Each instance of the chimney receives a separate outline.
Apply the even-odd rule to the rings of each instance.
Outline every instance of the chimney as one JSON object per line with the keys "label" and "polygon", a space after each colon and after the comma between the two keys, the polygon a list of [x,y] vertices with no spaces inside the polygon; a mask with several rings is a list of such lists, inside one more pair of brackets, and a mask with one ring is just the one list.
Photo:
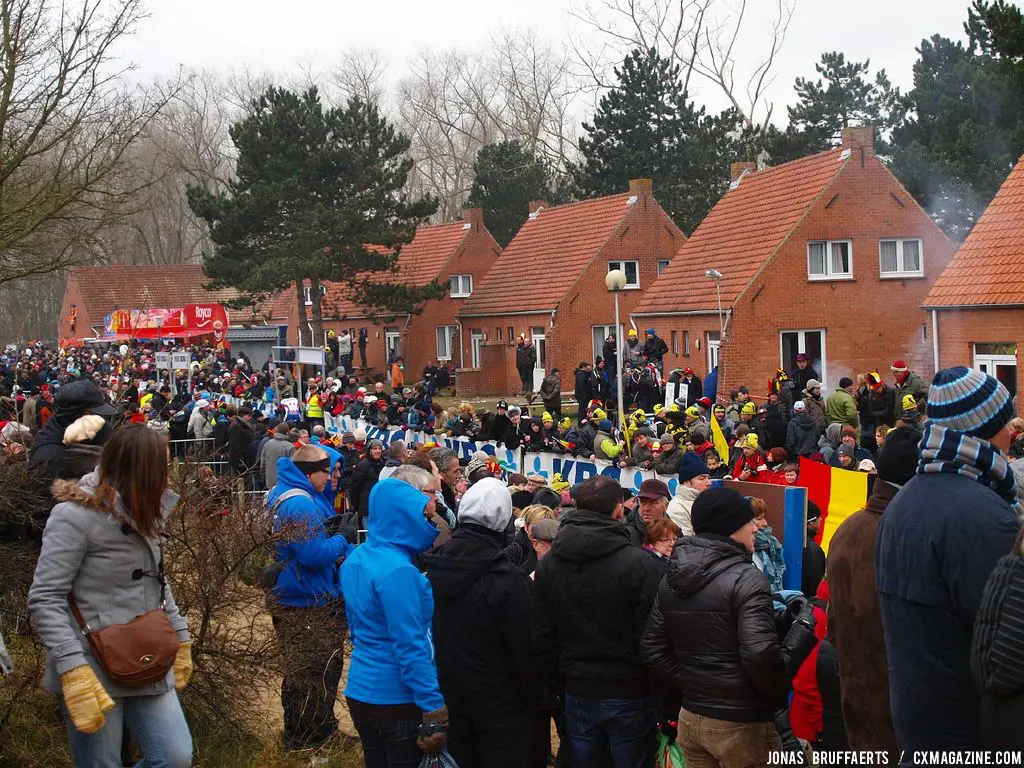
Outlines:
{"label": "chimney", "polygon": [[756,163],[747,161],[742,162],[735,162],[730,165],[730,183],[738,181],[744,172],[754,173],[757,169]]}
{"label": "chimney", "polygon": [[551,205],[545,200],[531,200],[528,204],[528,214],[532,216],[538,212],[542,208],[547,208]]}
{"label": "chimney", "polygon": [[874,154],[874,133],[875,129],[873,125],[868,125],[864,126],[848,126],[842,130],[842,137],[841,144],[842,148],[851,150],[859,148],[864,150],[868,154]]}
{"label": "chimney", "polygon": [[634,179],[629,181],[629,194],[638,197],[649,197],[653,196],[653,183],[652,179],[646,178]]}
{"label": "chimney", "polygon": [[483,213],[482,208],[467,208],[462,210],[462,216],[464,223],[470,226],[464,227],[475,231],[479,231],[483,229]]}

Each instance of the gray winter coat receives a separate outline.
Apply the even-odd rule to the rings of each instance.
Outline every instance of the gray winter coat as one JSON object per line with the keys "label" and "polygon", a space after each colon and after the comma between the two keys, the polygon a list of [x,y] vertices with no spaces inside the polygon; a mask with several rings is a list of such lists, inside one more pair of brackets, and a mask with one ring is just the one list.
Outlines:
{"label": "gray winter coat", "polygon": [[8,675],[13,671],[13,664],[6,648],[2,635],[0,635],[0,674]]}
{"label": "gray winter coat", "polygon": [[268,490],[274,487],[277,482],[277,463],[279,458],[290,456],[295,449],[288,437],[287,432],[275,433],[274,438],[267,442],[263,449],[260,461],[261,469],[263,473],[265,485]]}
{"label": "gray winter coat", "polygon": [[[93,472],[78,481],[55,481],[52,493],[59,503],[53,508],[43,534],[43,543],[27,601],[37,633],[47,650],[43,687],[54,693],[61,692],[60,675],[88,662],[111,698],[158,695],[171,689],[174,683],[173,669],[159,682],[138,688],[128,688],[112,683],[96,661],[68,606],[67,595],[72,592],[86,621],[93,630],[116,624],[122,624],[160,606],[160,583],[153,577],[132,578],[133,571],[155,572],[159,556],[159,543],[124,531],[131,522],[118,497],[114,514],[98,511],[92,505],[99,472]],[[180,640],[189,641],[189,632],[168,584],[164,609]],[[166,490],[162,500],[165,521],[178,501],[177,494]]]}

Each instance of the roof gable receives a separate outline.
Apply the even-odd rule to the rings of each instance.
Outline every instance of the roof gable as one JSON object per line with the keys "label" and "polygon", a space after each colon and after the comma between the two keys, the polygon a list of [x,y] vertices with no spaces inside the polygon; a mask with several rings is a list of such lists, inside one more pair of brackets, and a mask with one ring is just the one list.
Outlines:
{"label": "roof gable", "polygon": [[[176,308],[193,303],[225,302],[238,295],[234,289],[208,291],[203,287],[208,281],[201,264],[159,265],[138,265],[116,264],[104,266],[79,267],[72,270],[68,279],[76,283],[86,316],[93,325],[101,324],[104,317],[116,309]],[[259,321],[277,316],[271,309],[275,303],[271,300],[249,308],[229,310],[229,321],[236,323]]]}
{"label": "roof gable", "polygon": [[554,309],[623,220],[633,209],[637,198],[628,194],[620,194],[543,209],[526,221],[464,304],[460,315],[482,315],[529,311],[548,311]]}
{"label": "roof gable", "polygon": [[[453,253],[473,231],[470,222],[461,220],[456,222],[418,227],[413,240],[401,248],[398,259],[398,269],[394,279],[409,285],[422,286],[437,278]],[[361,317],[366,315],[366,310],[350,299],[339,283],[325,282],[326,290],[322,305],[322,316]]]}
{"label": "roof gable", "polygon": [[936,308],[969,306],[1024,305],[1024,273],[1021,269],[1024,264],[1024,156],[1017,163],[966,239],[938,277],[925,299],[923,306]]}
{"label": "roof gable", "polygon": [[676,254],[666,269],[647,293],[634,314],[717,311],[716,287],[705,276],[706,270],[715,269],[722,273],[721,298],[723,306],[731,305],[807,213],[814,202],[846,166],[850,153],[837,148],[759,172],[747,174],[726,192]]}

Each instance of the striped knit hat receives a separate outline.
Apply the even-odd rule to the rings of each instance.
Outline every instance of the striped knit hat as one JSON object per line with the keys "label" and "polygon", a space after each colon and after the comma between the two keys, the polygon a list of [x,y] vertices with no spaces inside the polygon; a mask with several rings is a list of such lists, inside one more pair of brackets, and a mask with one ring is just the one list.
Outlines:
{"label": "striped knit hat", "polygon": [[998,380],[982,372],[961,366],[941,370],[935,375],[928,393],[927,415],[930,422],[944,427],[987,440],[999,433],[1014,416],[1012,400],[1008,391]]}

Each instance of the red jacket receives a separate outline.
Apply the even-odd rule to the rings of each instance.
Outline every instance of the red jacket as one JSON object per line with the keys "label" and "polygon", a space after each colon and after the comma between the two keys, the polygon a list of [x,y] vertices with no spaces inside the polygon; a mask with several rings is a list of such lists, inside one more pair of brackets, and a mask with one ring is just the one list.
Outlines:
{"label": "red jacket", "polygon": [[[796,736],[812,743],[816,741],[824,726],[823,717],[823,706],[817,679],[817,663],[821,640],[827,635],[827,612],[823,607],[814,606],[814,613],[816,620],[815,634],[819,642],[801,666],[793,680],[793,695],[790,711],[790,719],[792,730]],[[816,596],[827,604],[830,598],[827,580],[821,580]]]}
{"label": "red jacket", "polygon": [[769,472],[765,463],[765,456],[759,449],[753,456],[747,457],[746,454],[741,452],[733,468],[731,475],[735,480],[741,480],[741,474],[745,469],[750,470],[751,475],[748,479],[749,482],[761,482],[765,483],[770,482],[769,476]]}

